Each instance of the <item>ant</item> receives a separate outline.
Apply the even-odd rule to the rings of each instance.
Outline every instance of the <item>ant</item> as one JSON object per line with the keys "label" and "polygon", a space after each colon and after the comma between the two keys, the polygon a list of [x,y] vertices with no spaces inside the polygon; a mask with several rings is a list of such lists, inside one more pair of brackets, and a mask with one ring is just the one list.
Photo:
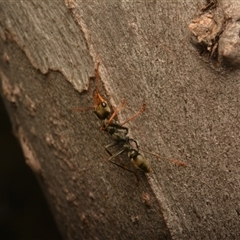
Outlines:
{"label": "ant", "polygon": [[[136,173],[117,163],[111,160],[118,156],[122,153],[126,151],[128,152],[128,156],[131,160],[134,166],[146,172],[151,172],[151,168],[149,164],[145,158],[140,154],[138,150],[139,148],[136,140],[132,139],[128,137],[128,128],[122,126],[130,121],[138,115],[145,110],[146,105],[144,103],[140,110],[131,117],[121,124],[118,124],[114,119],[120,110],[124,107],[126,103],[125,98],[122,103],[118,108],[113,111],[107,101],[103,99],[99,92],[99,67],[100,63],[98,63],[95,72],[96,88],[93,93],[94,106],[86,109],[74,109],[76,110],[85,111],[93,108],[95,113],[99,119],[103,121],[101,128],[103,131],[108,132],[115,141],[114,143],[107,146],[105,148],[108,153],[111,157],[108,160],[112,163],[136,175],[138,180]],[[109,147],[114,146],[121,143],[123,144],[123,148],[116,154],[112,155],[108,149]],[[133,148],[130,142],[134,142],[137,148],[137,149]]]}
{"label": "ant", "polygon": [[[146,173],[150,173],[152,170],[149,163],[145,158],[139,151],[139,146],[136,140],[132,138],[129,138],[128,133],[128,128],[123,126],[123,125],[127,123],[133,119],[145,110],[146,104],[142,105],[141,109],[132,116],[122,123],[120,124],[114,119],[117,115],[120,110],[126,105],[126,100],[124,99],[119,107],[113,111],[107,101],[100,95],[99,90],[99,67],[100,63],[98,63],[95,72],[96,88],[93,93],[94,106],[86,109],[76,109],[82,111],[88,110],[93,108],[96,115],[103,123],[100,129],[110,134],[110,136],[116,141],[106,146],[105,145],[105,149],[111,157],[107,160],[110,162],[132,173],[136,176],[138,183],[139,181],[137,174],[133,171],[129,169],[124,166],[117,163],[112,160],[113,158],[117,157],[124,152],[127,152],[128,156],[135,167],[141,170]],[[121,144],[122,148],[116,153],[112,155],[112,153],[107,149],[114,146]],[[186,164],[177,160],[165,158],[165,159],[170,161],[181,166],[186,166]],[[153,155],[158,158],[164,158],[159,155],[147,151],[143,151]],[[132,146],[132,143],[134,143],[135,147]]]}
{"label": "ant", "polygon": [[[109,161],[117,166],[122,168],[132,173],[136,176],[138,183],[139,181],[137,174],[124,166],[117,163],[112,160],[114,158],[118,156],[124,152],[128,152],[128,156],[131,160],[132,164],[137,168],[147,173],[152,172],[149,162],[144,158],[142,154],[139,153],[139,147],[137,141],[133,139],[128,137],[128,128],[123,126],[125,124],[130,121],[145,110],[146,106],[147,105],[143,104],[142,108],[136,113],[128,119],[121,124],[120,124],[114,119],[120,110],[124,107],[126,103],[125,98],[121,105],[116,109],[114,111],[111,116],[109,115],[104,119],[102,125],[100,129],[110,134],[110,136],[116,141],[106,146],[105,145],[105,149],[111,157],[107,160]],[[94,110],[98,117],[100,112],[103,117],[106,108],[107,102],[101,97],[98,92],[98,96],[101,101]],[[120,144],[122,145],[122,149],[114,155],[107,149]],[[132,148],[131,142],[135,142],[136,148]]]}

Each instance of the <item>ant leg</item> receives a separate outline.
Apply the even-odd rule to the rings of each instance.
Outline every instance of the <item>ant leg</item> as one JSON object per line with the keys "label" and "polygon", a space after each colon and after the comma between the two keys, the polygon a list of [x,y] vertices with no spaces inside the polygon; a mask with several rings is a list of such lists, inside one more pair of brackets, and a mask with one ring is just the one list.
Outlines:
{"label": "ant leg", "polygon": [[127,150],[125,149],[123,149],[113,155],[108,149],[110,147],[114,146],[118,144],[118,142],[113,142],[115,143],[110,144],[106,146],[105,145],[105,150],[107,151],[110,156],[110,159],[109,157],[108,161],[117,166],[129,172],[134,174],[137,180],[137,186],[139,183],[139,179],[136,173],[133,171],[124,166],[117,163],[112,160],[114,158],[118,156],[125,151]]}
{"label": "ant leg", "polygon": [[93,93],[94,104],[95,106],[99,104],[99,103],[104,101],[104,100],[99,93],[99,78],[100,80],[99,73],[99,67],[100,63],[98,61],[97,66],[97,68],[95,70],[95,75],[96,85],[96,89]]}
{"label": "ant leg", "polygon": [[115,162],[111,160],[110,161],[111,163],[121,168],[122,168],[122,169],[134,174],[137,180],[137,185],[139,185],[139,178],[137,174],[133,171],[129,169],[122,165],[118,164]]}
{"label": "ant leg", "polygon": [[154,156],[160,159],[168,160],[169,161],[175,164],[183,167],[187,167],[187,166],[184,162],[177,160],[169,158],[164,157],[154,153],[144,150],[141,149],[142,152],[145,152]]}
{"label": "ant leg", "polygon": [[[124,148],[119,151],[116,153],[112,155],[112,153],[106,148],[109,147],[111,146],[106,146],[108,147],[105,147],[105,149],[109,154],[111,157],[107,160],[110,161],[114,158],[115,158],[121,154],[127,150],[125,149]],[[115,145],[110,145],[113,146]]]}
{"label": "ant leg", "polygon": [[115,142],[110,144],[106,146],[105,145],[105,149],[110,156],[112,156],[107,160],[110,161],[111,161],[111,159],[116,157],[121,154],[121,153],[125,151],[125,149],[122,149],[122,151],[117,153],[118,154],[114,154],[114,155],[107,149],[110,147],[111,147],[115,146],[119,144],[116,140]]}
{"label": "ant leg", "polygon": [[94,106],[90,106],[92,107],[84,108],[72,108],[72,111],[88,111],[94,109]]}
{"label": "ant leg", "polygon": [[122,123],[120,125],[122,126],[132,120],[140,114],[146,109],[146,105],[144,102],[143,104],[139,111],[137,112],[132,116]]}
{"label": "ant leg", "polygon": [[118,113],[119,112],[120,112],[122,108],[126,105],[126,101],[124,98],[121,104],[118,108],[114,109],[114,111],[110,118],[109,119],[107,123],[108,124],[110,124],[114,118]]}

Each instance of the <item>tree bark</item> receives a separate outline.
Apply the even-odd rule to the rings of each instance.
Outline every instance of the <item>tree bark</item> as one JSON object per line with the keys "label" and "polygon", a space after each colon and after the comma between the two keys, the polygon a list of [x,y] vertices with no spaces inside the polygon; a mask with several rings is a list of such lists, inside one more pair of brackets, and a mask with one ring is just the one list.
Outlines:
{"label": "tree bark", "polygon": [[[1,93],[12,121],[14,131],[20,142],[26,158],[26,162],[36,174],[50,205],[61,233],[65,239],[227,239],[240,237],[239,217],[240,213],[239,168],[240,155],[239,112],[240,107],[238,70],[223,68],[215,63],[204,61],[190,43],[190,33],[187,27],[192,17],[199,7],[195,1],[90,1],[66,0],[64,1],[1,1],[0,8]],[[186,169],[148,154],[144,154],[151,162],[153,173],[145,175],[138,171],[140,183],[137,187],[135,176],[109,163],[104,146],[113,142],[112,138],[100,130],[101,122],[92,111],[78,112],[71,111],[73,107],[87,108],[93,105],[92,93],[95,87],[95,82],[89,79],[94,76],[94,69],[100,61],[99,73],[102,81],[101,93],[114,108],[120,104],[123,98],[127,98],[127,107],[118,114],[119,121],[124,120],[136,112],[145,101],[147,110],[137,118],[125,125],[130,129],[130,136],[137,140],[141,149],[145,149],[169,158],[182,159],[187,165]],[[235,2],[218,1],[230,18]],[[125,165],[134,170],[127,156],[123,154],[121,158]],[[235,16],[232,21],[240,19]]]}

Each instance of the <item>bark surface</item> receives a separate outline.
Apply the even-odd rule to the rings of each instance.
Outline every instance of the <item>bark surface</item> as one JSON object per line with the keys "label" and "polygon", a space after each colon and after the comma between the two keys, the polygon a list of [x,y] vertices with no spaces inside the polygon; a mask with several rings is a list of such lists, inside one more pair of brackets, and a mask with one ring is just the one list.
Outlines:
{"label": "bark surface", "polygon": [[[240,237],[240,209],[239,172],[240,152],[239,115],[240,103],[239,70],[224,68],[210,61],[206,63],[190,43],[190,34],[188,27],[192,17],[199,7],[195,1],[82,1],[78,0],[52,1],[29,1],[0,1],[0,57],[1,92],[13,124],[14,131],[21,144],[27,163],[35,173],[49,202],[59,228],[65,239],[230,239]],[[169,158],[181,159],[187,164],[186,168],[177,166],[148,154],[144,154],[151,162],[153,173],[145,175],[138,171],[140,183],[137,187],[135,176],[107,162],[108,155],[103,147],[113,141],[110,136],[100,131],[101,122],[92,111],[80,112],[71,111],[75,107],[86,108],[93,105],[92,93],[94,89],[94,81],[90,80],[99,61],[102,84],[101,93],[114,106],[118,106],[123,98],[127,98],[127,106],[118,116],[120,121],[126,119],[138,110],[144,101],[147,105],[146,111],[137,118],[126,125],[130,131],[130,136],[136,139],[142,148]],[[234,7],[234,2],[219,1],[230,18]],[[123,164],[134,170],[126,154],[121,157]],[[225,40],[230,35],[225,34]],[[234,20],[238,19],[235,13]]]}

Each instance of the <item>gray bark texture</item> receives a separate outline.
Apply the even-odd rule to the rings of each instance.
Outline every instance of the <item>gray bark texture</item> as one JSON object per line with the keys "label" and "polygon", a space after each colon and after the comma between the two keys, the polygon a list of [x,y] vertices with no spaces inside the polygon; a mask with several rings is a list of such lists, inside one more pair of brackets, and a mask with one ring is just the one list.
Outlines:
{"label": "gray bark texture", "polygon": [[[31,0],[27,1],[0,1],[0,59],[1,93],[12,121],[14,132],[21,144],[27,163],[35,173],[50,205],[60,231],[65,239],[240,239],[240,140],[239,127],[240,93],[239,72],[238,68],[227,68],[211,61],[205,61],[189,41],[191,33],[188,28],[193,16],[206,2],[154,0],[146,1],[86,1],[82,0],[46,1]],[[153,173],[146,174],[134,169],[125,153],[114,161],[119,161],[138,174],[140,181],[138,186],[134,175],[108,162],[109,156],[103,147],[113,142],[112,137],[100,130],[101,122],[92,111],[75,112],[72,108],[87,108],[93,106],[92,94],[96,83],[90,79],[100,61],[101,93],[113,107],[119,106],[123,99],[127,99],[127,105],[118,115],[119,122],[123,121],[136,112],[145,101],[147,107],[144,113],[125,125],[129,128],[129,135],[138,141],[140,148],[156,153],[168,158],[180,159],[186,163],[188,167],[182,167],[145,153],[145,157],[151,162]],[[230,24],[236,23],[231,29],[236,32],[239,40],[239,10],[237,1],[219,1]],[[225,36],[225,40],[232,37],[230,30]],[[222,56],[228,56],[221,44]],[[116,152],[117,148],[110,150]]]}

